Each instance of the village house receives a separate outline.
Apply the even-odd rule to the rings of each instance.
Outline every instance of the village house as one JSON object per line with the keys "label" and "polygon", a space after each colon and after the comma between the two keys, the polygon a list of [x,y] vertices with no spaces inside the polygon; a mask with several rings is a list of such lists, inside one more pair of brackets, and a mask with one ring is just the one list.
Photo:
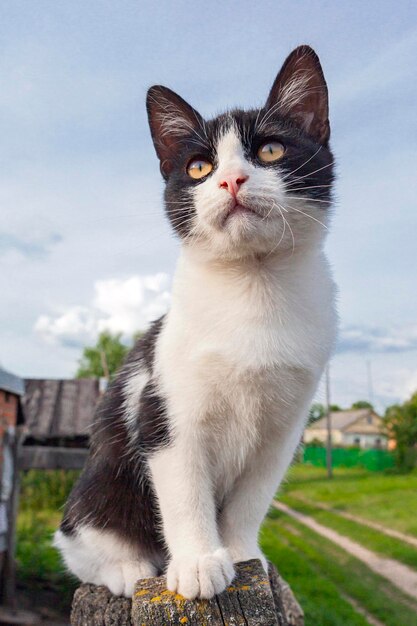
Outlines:
{"label": "village house", "polygon": [[[374,410],[365,408],[366,409],[348,410],[331,412],[331,423],[332,441],[334,445],[344,447],[355,446],[365,449],[374,448],[387,449],[387,438],[383,433],[383,423],[382,419]],[[304,433],[304,443],[308,444],[314,442],[319,442],[325,445],[327,438],[327,421],[325,416],[307,427]]]}

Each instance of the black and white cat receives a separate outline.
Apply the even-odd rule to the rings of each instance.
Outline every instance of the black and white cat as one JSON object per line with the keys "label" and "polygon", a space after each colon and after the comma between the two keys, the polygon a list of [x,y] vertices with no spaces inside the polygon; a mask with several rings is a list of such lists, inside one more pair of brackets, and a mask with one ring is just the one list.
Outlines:
{"label": "black and white cat", "polygon": [[68,501],[62,524],[54,539],[69,569],[83,581],[106,586],[115,594],[132,595],[136,580],[166,571],[168,588],[188,598],[208,598],[224,590],[234,577],[233,562],[263,557],[257,541],[259,527],[300,441],[309,405],[334,344],[336,330],[335,289],[323,249],[333,178],[333,158],[330,151],[327,89],[318,57],[310,48],[302,45],[288,57],[274,83],[265,105],[258,110],[233,110],[208,121],[171,90],[158,85],[149,89],[147,103],[150,127],[165,184],[166,213],[182,244],[174,281],[171,309],[136,344],[99,406],[88,462]]}

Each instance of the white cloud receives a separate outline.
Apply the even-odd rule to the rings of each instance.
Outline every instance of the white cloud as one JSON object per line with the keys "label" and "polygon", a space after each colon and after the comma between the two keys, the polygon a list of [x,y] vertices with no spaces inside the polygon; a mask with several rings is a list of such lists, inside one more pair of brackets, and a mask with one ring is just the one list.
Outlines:
{"label": "white cloud", "polygon": [[341,329],[338,345],[338,353],[347,352],[402,352],[412,350],[417,350],[417,326],[413,325],[409,326],[388,328],[370,327],[355,325],[350,325]]}
{"label": "white cloud", "polygon": [[387,397],[397,398],[402,402],[408,400],[417,390],[417,370],[403,367],[396,371],[392,372],[390,376],[388,376],[381,381],[380,387],[381,395],[385,395]]}
{"label": "white cloud", "polygon": [[90,306],[78,305],[62,311],[55,315],[44,314],[38,317],[34,328],[45,340],[70,346],[81,345],[94,340],[101,331],[121,332],[125,339],[129,339],[136,331],[144,329],[150,322],[165,313],[169,305],[170,295],[168,288],[170,280],[168,275],[163,272],[151,275],[134,275],[125,279],[115,279],[99,280],[94,283],[94,295]]}

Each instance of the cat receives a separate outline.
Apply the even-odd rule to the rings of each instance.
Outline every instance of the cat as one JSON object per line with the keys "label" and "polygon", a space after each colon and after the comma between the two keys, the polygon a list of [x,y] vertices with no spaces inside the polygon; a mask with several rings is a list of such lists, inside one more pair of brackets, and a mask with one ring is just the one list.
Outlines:
{"label": "cat", "polygon": [[62,522],[54,538],[67,566],[81,581],[107,586],[113,594],[131,596],[137,579],[167,573],[167,588],[187,598],[208,598],[223,591],[234,578],[234,563],[255,558],[267,563],[258,545],[258,530],[299,444],[310,404],[336,338],[335,287],[323,248],[332,203],[333,157],[330,150],[327,87],[318,57],[309,46],[300,46],[289,55],[275,80],[264,107],[254,110],[233,109],[208,121],[171,89],[155,85],[148,90],[147,106],[150,128],[165,185],[165,206],[168,219],[181,241],[181,251],[175,274],[170,310],[140,338],[105,394],[97,410],[88,462],[66,505]]}

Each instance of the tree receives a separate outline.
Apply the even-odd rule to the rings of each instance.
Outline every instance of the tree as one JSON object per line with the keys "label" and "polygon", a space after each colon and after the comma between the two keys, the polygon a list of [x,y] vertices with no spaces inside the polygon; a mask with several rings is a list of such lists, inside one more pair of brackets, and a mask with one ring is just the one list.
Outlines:
{"label": "tree", "polygon": [[79,362],[79,367],[76,374],[76,378],[95,377],[102,377],[111,378],[116,372],[121,365],[129,349],[121,340],[121,333],[113,334],[108,331],[103,331],[99,336],[95,346],[88,346],[84,348],[82,356]]}
{"label": "tree", "polygon": [[[312,424],[323,417],[327,414],[327,407],[320,403],[313,403],[310,408],[309,413],[308,421],[308,425]],[[341,411],[343,409],[339,405],[331,404],[330,407],[331,412]]]}
{"label": "tree", "polygon": [[331,411],[334,412],[342,411],[343,410],[339,405],[335,404],[331,404],[330,407]]}
{"label": "tree", "polygon": [[308,425],[310,425],[317,421],[326,415],[326,409],[324,405],[319,403],[313,403],[310,408],[309,412],[308,421]]}
{"label": "tree", "polygon": [[417,458],[417,391],[411,398],[402,405],[394,405],[388,408],[385,413],[384,422],[385,427],[388,437],[395,440],[396,446],[394,451],[397,467],[403,471],[409,471],[415,467]]}
{"label": "tree", "polygon": [[360,400],[358,401],[353,403],[351,407],[353,409],[369,409],[374,410],[374,406],[369,402],[365,400]]}

